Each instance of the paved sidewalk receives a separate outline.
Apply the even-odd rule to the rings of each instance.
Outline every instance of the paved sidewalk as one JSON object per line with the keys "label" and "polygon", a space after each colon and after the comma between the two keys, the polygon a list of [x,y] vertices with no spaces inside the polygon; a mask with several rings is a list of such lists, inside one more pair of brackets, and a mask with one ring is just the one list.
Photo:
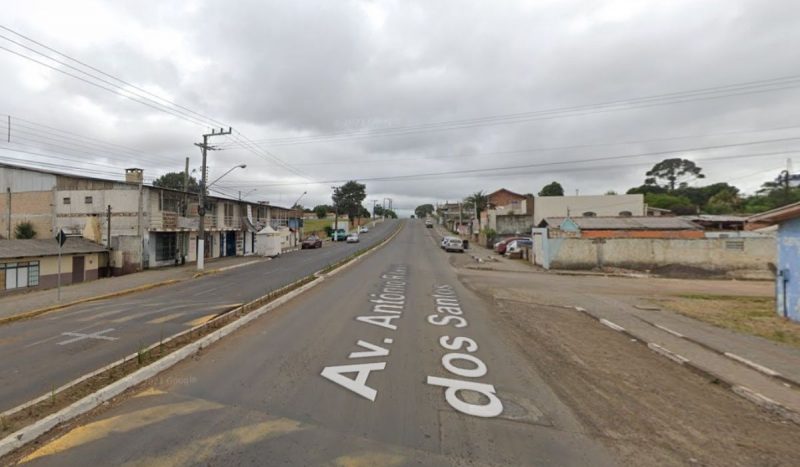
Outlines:
{"label": "paved sidewalk", "polygon": [[[0,297],[0,320],[14,316],[59,305],[67,305],[74,302],[108,294],[124,292],[129,289],[137,289],[145,287],[153,287],[191,279],[197,274],[196,265],[192,263],[178,267],[168,267],[146,270],[142,272],[109,278],[103,278],[96,280],[62,287],[61,300],[57,300],[57,289],[38,290],[25,293],[17,293]],[[205,274],[212,273],[223,268],[228,268],[253,262],[266,260],[266,258],[255,256],[222,257],[206,261]]]}

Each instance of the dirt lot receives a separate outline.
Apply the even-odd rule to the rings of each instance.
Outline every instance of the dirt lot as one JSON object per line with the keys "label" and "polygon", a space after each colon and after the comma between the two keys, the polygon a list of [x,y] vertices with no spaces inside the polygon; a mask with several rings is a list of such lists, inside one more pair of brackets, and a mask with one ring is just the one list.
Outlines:
{"label": "dirt lot", "polygon": [[585,315],[573,310],[507,299],[515,286],[513,279],[499,282],[480,275],[496,273],[487,272],[461,277],[467,285],[492,303],[497,324],[530,360],[530,364],[543,374],[552,388],[594,432],[629,465],[670,465],[757,466],[796,465],[800,452],[800,427],[771,415],[716,384],[651,352],[642,345],[604,327]]}

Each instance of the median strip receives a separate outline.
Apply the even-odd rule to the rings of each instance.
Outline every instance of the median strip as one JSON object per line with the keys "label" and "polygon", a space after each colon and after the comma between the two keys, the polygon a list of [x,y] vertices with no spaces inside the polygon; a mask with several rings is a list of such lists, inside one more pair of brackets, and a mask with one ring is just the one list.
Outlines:
{"label": "median strip", "polygon": [[14,431],[0,441],[0,458],[45,434],[59,425],[91,410],[127,390],[141,383],[212,344],[248,323],[317,285],[358,259],[386,245],[400,233],[402,225],[382,242],[360,251],[332,265],[241,306],[220,314],[204,323],[163,339],[120,360],[83,376],[26,403],[0,414],[0,431]]}

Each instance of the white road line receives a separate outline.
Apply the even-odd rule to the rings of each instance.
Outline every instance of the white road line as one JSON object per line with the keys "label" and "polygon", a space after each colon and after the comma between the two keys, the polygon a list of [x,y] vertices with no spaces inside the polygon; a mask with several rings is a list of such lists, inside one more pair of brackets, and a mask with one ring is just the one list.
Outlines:
{"label": "white road line", "polygon": [[83,340],[88,339],[108,340],[113,341],[119,339],[115,337],[105,336],[101,335],[109,332],[114,331],[114,328],[109,328],[104,330],[93,333],[87,334],[85,333],[67,332],[62,333],[62,335],[67,336],[73,336],[73,339],[69,339],[65,341],[59,342],[58,345],[64,345]]}
{"label": "white road line", "polygon": [[608,320],[604,319],[600,319],[599,321],[606,326],[617,331],[623,331],[626,330],[622,327]]}
{"label": "white road line", "polygon": [[684,338],[684,335],[676,331],[670,329],[664,326],[658,324],[654,324],[655,327],[675,336],[680,338]]}
{"label": "white road line", "polygon": [[745,358],[729,352],[725,352],[724,355],[734,360],[744,364],[770,376],[779,376],[779,373],[767,367],[763,366]]}
{"label": "white road line", "polygon": [[683,364],[689,361],[688,359],[665,348],[657,344],[653,343],[648,343],[648,348],[676,362],[676,363]]}

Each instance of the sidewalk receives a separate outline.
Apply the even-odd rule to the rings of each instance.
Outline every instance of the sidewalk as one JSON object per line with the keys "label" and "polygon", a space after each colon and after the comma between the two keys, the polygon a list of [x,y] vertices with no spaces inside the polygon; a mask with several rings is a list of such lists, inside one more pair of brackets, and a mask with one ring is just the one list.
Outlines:
{"label": "sidewalk", "polygon": [[[57,306],[66,306],[74,302],[85,301],[100,296],[111,294],[122,294],[131,289],[140,290],[147,288],[160,286],[191,279],[197,274],[196,264],[192,263],[182,266],[153,269],[131,274],[109,278],[103,278],[92,281],[62,287],[61,300],[57,300],[57,288],[33,291],[26,293],[16,293],[0,297],[0,320]],[[237,256],[218,258],[206,261],[205,274],[209,274],[225,269],[266,259],[256,256]]]}

